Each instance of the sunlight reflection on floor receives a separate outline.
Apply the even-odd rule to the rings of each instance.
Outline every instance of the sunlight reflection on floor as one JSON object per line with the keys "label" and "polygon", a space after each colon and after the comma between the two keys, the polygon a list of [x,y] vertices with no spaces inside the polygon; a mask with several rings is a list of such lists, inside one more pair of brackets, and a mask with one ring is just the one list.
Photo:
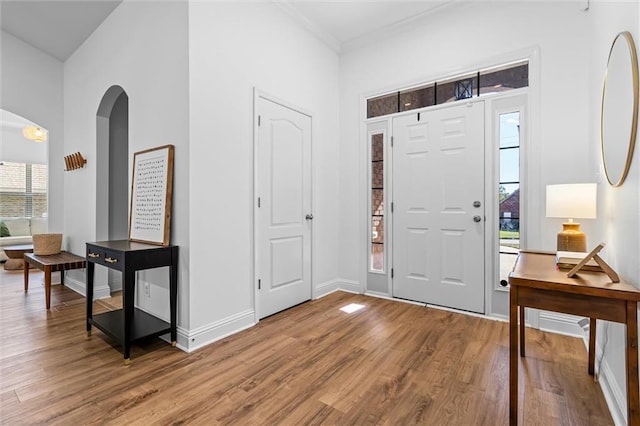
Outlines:
{"label": "sunlight reflection on floor", "polygon": [[349,304],[339,309],[342,311],[346,313],[352,313],[364,308],[366,306],[354,303]]}

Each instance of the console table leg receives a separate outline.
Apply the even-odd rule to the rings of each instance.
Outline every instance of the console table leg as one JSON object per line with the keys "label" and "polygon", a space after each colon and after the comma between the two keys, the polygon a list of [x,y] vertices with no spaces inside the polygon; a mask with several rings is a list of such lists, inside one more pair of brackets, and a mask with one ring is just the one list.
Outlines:
{"label": "console table leg", "polygon": [[24,291],[26,292],[28,291],[29,279],[29,268],[30,264],[26,261],[26,255],[23,259],[23,264],[24,284]]}
{"label": "console table leg", "polygon": [[519,306],[519,327],[520,333],[519,338],[520,342],[520,356],[525,358],[525,309],[527,309],[523,306]]}
{"label": "console table leg", "polygon": [[517,289],[512,286],[510,290],[509,326],[509,408],[510,426],[517,426],[518,400],[518,318],[518,298]]}
{"label": "console table leg", "polygon": [[595,360],[596,338],[596,318],[590,318],[589,342],[588,365],[588,373],[593,376],[595,373]]}
{"label": "console table leg", "polygon": [[637,311],[637,303],[633,301],[627,301],[627,315],[626,332],[627,336],[626,353],[627,386],[628,422],[629,425],[640,425],[640,402],[639,379],[638,352],[638,334]]}
{"label": "console table leg", "polygon": [[87,283],[86,292],[86,325],[87,337],[91,336],[91,328],[92,312],[93,296],[94,272],[95,266],[93,262],[87,262],[86,267],[86,285]]}
{"label": "console table leg", "polygon": [[125,365],[130,364],[130,354],[132,335],[132,329],[134,309],[134,296],[136,281],[135,271],[128,268],[126,263],[123,268],[124,273],[123,292],[124,327],[124,341],[123,341]]}
{"label": "console table leg", "polygon": [[45,276],[45,291],[46,305],[46,309],[50,309],[51,295],[51,267],[49,266],[45,266],[44,274]]}
{"label": "console table leg", "polygon": [[177,274],[178,268],[178,248],[174,247],[172,250],[172,260],[170,268],[170,325],[171,331],[170,331],[172,347],[176,347],[177,341],[177,282],[178,278]]}

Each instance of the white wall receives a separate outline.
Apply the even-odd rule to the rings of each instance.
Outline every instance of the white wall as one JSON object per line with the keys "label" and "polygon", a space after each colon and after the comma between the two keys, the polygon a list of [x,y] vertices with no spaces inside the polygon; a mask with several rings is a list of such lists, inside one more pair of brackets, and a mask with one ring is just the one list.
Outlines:
{"label": "white wall", "polygon": [[[129,98],[129,159],[138,151],[167,144],[176,145],[175,153],[171,231],[171,243],[180,246],[180,259],[178,301],[178,326],[182,329],[188,328],[189,295],[189,137],[188,114],[188,2],[148,2],[124,1],[64,64],[65,152],[81,152],[88,160],[85,168],[65,174],[65,214],[64,229],[70,251],[81,254],[85,252],[85,242],[96,241],[96,113],[105,92],[113,85],[122,86]],[[164,318],[169,318],[168,297],[168,272],[159,269],[153,273],[140,273],[138,278],[151,283],[150,299],[143,296],[138,292],[138,306]],[[75,273],[72,280],[80,291],[84,291],[84,275]],[[130,160],[129,179],[132,174]]]}
{"label": "white wall", "polygon": [[253,304],[254,290],[253,269],[253,91],[254,87],[314,114],[312,128],[314,192],[313,285],[321,289],[334,285],[337,271],[338,223],[338,56],[295,23],[273,3],[190,2],[189,15],[190,121],[191,147],[190,154],[191,176],[190,188],[192,204],[189,219],[191,226],[191,292],[190,296],[192,347],[197,347],[232,331],[251,325],[254,321]]}
{"label": "white wall", "polygon": [[63,63],[2,30],[0,34],[1,41],[0,58],[1,85],[0,90],[0,108],[19,115],[44,127],[49,131],[49,139],[46,144],[49,168],[48,219],[48,227],[50,232],[63,232],[64,200],[63,172],[64,168],[63,97]]}
{"label": "white wall", "polygon": [[[531,195],[526,225],[529,248],[555,249],[555,236],[562,222],[544,218],[544,186],[551,183],[594,181],[596,174],[588,145],[590,131],[588,124],[590,98],[588,64],[588,14],[579,10],[577,2],[479,2],[451,6],[422,20],[410,22],[403,28],[368,45],[348,52],[341,58],[340,127],[341,140],[340,163],[340,276],[346,279],[363,282],[364,251],[367,185],[365,159],[366,148],[363,143],[364,97],[493,65],[509,60],[531,56],[530,91],[532,106],[531,146],[527,179]],[[492,312],[506,315],[508,301],[506,295],[495,292]],[[584,223],[587,234],[595,224]]]}
{"label": "white wall", "polygon": [[[602,86],[610,47],[616,35],[625,30],[631,32],[637,47],[640,46],[640,4],[636,2],[603,2],[599,1],[592,4],[589,14],[591,27],[589,42],[592,53],[589,66],[591,82],[589,86],[591,94],[590,111],[588,126],[590,133],[590,150],[595,160],[596,166],[602,175],[602,183],[599,187],[598,229],[602,240],[607,244],[601,255],[620,273],[622,279],[640,288],[640,263],[637,258],[640,251],[640,142],[636,140],[635,152],[629,175],[622,187],[614,188],[607,184],[600,158],[600,105],[602,94]],[[609,389],[616,403],[617,410],[613,410],[614,418],[623,424],[622,415],[626,416],[625,327],[611,322],[608,327],[608,339],[604,359],[602,363],[603,387]],[[603,344],[605,334],[603,324],[599,320],[598,337],[599,346]]]}

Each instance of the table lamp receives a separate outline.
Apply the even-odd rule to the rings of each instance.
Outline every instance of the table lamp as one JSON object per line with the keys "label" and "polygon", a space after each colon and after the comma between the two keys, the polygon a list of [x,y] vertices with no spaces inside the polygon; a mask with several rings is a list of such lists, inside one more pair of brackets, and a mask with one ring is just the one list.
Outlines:
{"label": "table lamp", "polygon": [[575,219],[596,219],[596,204],[597,184],[593,183],[586,183],[584,184],[568,184],[548,185],[546,188],[546,216],[552,218],[563,218],[568,220],[564,222],[562,231],[557,234],[557,251],[587,252],[587,243],[585,233],[580,230],[580,224],[572,220]]}

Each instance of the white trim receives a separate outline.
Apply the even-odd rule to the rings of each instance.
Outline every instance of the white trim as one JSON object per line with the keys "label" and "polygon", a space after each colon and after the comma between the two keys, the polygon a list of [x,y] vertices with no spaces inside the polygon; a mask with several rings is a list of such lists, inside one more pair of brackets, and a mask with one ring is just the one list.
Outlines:
{"label": "white trim", "polygon": [[340,285],[341,279],[333,279],[317,285],[315,289],[315,293],[314,300],[320,298],[337,291],[340,290]]}
{"label": "white trim", "polygon": [[342,43],[331,34],[310,20],[299,11],[296,7],[291,5],[287,0],[282,0],[278,1],[273,1],[272,4],[276,5],[299,25],[310,33],[326,45],[337,54],[340,54]]}
{"label": "white trim", "polygon": [[[64,286],[86,297],[86,283],[78,279],[74,278],[72,274],[67,273],[65,276],[65,282]],[[100,285],[96,286],[94,284],[93,296],[93,300],[103,299],[111,297],[111,290],[107,283],[101,286]]]}
{"label": "white trim", "polygon": [[[602,359],[600,366],[600,370],[595,370],[595,379],[599,384],[613,420],[616,426],[622,426],[627,424],[626,397],[626,392],[621,389],[616,380],[613,372],[606,359]],[[596,341],[596,353],[595,357],[596,363],[595,368],[598,369],[598,361],[603,355],[603,349],[600,342]],[[581,336],[585,345],[586,350],[588,351],[589,339],[589,333],[581,330]]]}
{"label": "white trim", "polygon": [[370,290],[365,290],[364,295],[374,297],[386,299],[391,300],[395,300],[394,298],[388,295],[388,294]]}
{"label": "white trim", "polygon": [[[313,114],[308,110],[291,103],[283,99],[255,87],[254,88],[254,106],[255,108],[257,98],[262,98],[269,101],[308,116],[308,117],[313,118]],[[254,113],[258,113],[255,110]]]}
{"label": "white trim", "polygon": [[352,280],[341,278],[338,282],[339,288],[344,291],[353,292],[353,293],[362,294],[363,292],[362,284],[360,282]]}
{"label": "white trim", "polygon": [[247,310],[197,328],[192,330],[187,330],[178,326],[178,331],[177,346],[181,349],[187,352],[191,352],[195,350],[237,333],[253,326],[257,323],[254,321],[255,315],[254,310]]}
{"label": "white trim", "polygon": [[397,302],[414,305],[417,306],[424,307],[428,306],[425,303],[411,300],[391,297],[387,295],[376,292],[366,292],[364,295],[391,301]]}
{"label": "white trim", "polygon": [[254,86],[253,91],[253,104],[252,108],[253,120],[253,141],[252,160],[253,166],[252,170],[253,176],[252,175],[253,184],[250,193],[251,198],[250,203],[253,208],[251,214],[250,244],[252,248],[251,253],[251,275],[252,279],[250,285],[253,291],[250,291],[251,299],[251,305],[254,309],[254,321],[256,324],[259,320],[258,315],[259,308],[258,295],[258,289],[257,264],[258,260],[257,251],[257,231],[258,227],[257,223],[258,217],[257,211],[258,165],[258,140],[259,128],[258,123],[259,117],[258,106],[258,100],[260,93],[258,89]]}
{"label": "white trim", "polygon": [[498,316],[490,316],[486,314],[483,314],[469,311],[461,310],[444,306],[430,304],[426,304],[427,309],[428,308],[451,312],[455,313],[462,314],[478,318],[484,319],[501,322],[508,322],[508,319],[506,320]]}
{"label": "white trim", "polygon": [[614,373],[607,362],[603,361],[601,365],[601,371],[596,373],[599,375],[597,380],[599,384],[604,396],[611,415],[616,426],[620,426],[627,425],[626,402],[625,394],[620,388],[614,377]]}
{"label": "white trim", "polygon": [[[543,331],[553,332],[559,334],[576,337],[582,337],[583,333],[582,328],[578,325],[578,321],[583,318],[571,315],[548,311],[535,310],[539,312],[538,317],[539,323],[537,328]],[[531,310],[528,307],[527,310]]]}
{"label": "white trim", "polygon": [[372,31],[366,33],[349,40],[344,41],[341,45],[341,52],[343,53],[351,51],[361,47],[373,45],[388,38],[398,32],[405,31],[407,27],[418,25],[425,25],[426,23],[417,22],[456,5],[462,5],[458,0],[449,0],[445,2],[440,2],[429,9],[407,17]]}

